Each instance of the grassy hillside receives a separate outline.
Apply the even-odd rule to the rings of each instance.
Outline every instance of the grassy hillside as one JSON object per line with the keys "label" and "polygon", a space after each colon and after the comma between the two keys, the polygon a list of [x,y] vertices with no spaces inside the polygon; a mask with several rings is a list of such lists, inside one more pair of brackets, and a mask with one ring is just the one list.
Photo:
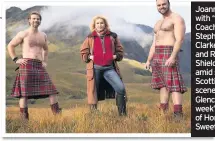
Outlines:
{"label": "grassy hillside", "polygon": [[[50,53],[49,54],[49,58],[47,70],[52,80],[56,86],[61,95],[62,100],[69,100],[74,98],[77,99],[81,99],[86,98],[86,75],[85,77],[86,72],[85,67],[86,69],[86,64],[81,60],[79,52],[80,45],[78,45],[71,47],[70,48],[61,43],[55,45],[55,44],[50,43],[49,46]],[[129,83],[134,83],[139,84],[146,83],[150,83],[150,76],[146,76],[151,74],[150,73],[150,72],[144,70],[137,67],[136,67],[126,60],[119,63],[119,64],[123,78],[123,80],[126,84]],[[8,54],[6,54],[7,58],[6,59],[6,83],[7,101],[7,105],[14,105],[13,98],[10,98],[9,96],[11,92],[11,88],[12,88],[16,73],[14,70],[17,66],[11,61],[11,59]],[[17,47],[16,51],[19,52],[16,54],[21,56],[21,51],[20,47]],[[128,91],[130,91],[129,88]]]}
{"label": "grassy hillside", "polygon": [[[6,51],[6,132],[9,133],[190,133],[191,103],[190,94],[191,96],[190,87],[184,97],[184,103],[183,107],[184,113],[184,118],[180,123],[176,123],[172,117],[172,102],[170,99],[170,111],[165,115],[158,110],[159,102],[159,92],[151,89],[150,85],[151,77],[151,72],[145,69],[144,63],[142,64],[136,61],[137,60],[145,60],[148,54],[148,48],[143,49],[135,38],[131,37],[131,39],[122,39],[122,41],[127,58],[132,58],[135,60],[128,59],[123,59],[119,64],[120,69],[126,89],[128,100],[127,104],[128,116],[124,117],[119,117],[117,111],[115,100],[107,100],[99,102],[98,107],[98,111],[90,112],[87,104],[86,85],[86,64],[81,60],[79,50],[82,42],[89,32],[89,28],[84,26],[74,26],[68,22],[68,24],[55,25],[46,30],[45,32],[48,36],[49,44],[49,53],[47,70],[53,82],[60,93],[58,98],[60,106],[64,109],[61,116],[54,117],[51,112],[50,108],[49,99],[29,100],[28,108],[29,107],[30,120],[27,124],[22,122],[19,116],[18,99],[12,98],[10,97],[11,89],[13,85],[16,74],[15,69],[17,66],[11,59]],[[25,19],[29,11],[33,10],[40,11],[41,7],[34,7],[19,13],[15,11],[7,15],[8,17],[6,25],[6,40],[7,44],[19,31],[26,29],[28,25]],[[142,29],[144,34],[150,28],[143,25],[131,25],[133,26],[137,26]],[[190,73],[187,73],[185,79],[186,83],[190,85]],[[21,48],[17,46],[16,50],[17,56],[21,56]],[[78,31],[73,35],[67,35],[67,33]],[[189,69],[189,65],[185,64],[186,65],[185,69]],[[67,30],[69,24],[71,31]],[[185,61],[187,55],[184,55]],[[189,45],[190,41],[186,43]]]}
{"label": "grassy hillside", "polygon": [[[6,102],[7,106],[6,113],[6,129],[8,133],[190,133],[190,88],[187,94],[184,95],[184,114],[185,112],[184,120],[180,123],[175,123],[172,117],[172,105],[170,106],[170,110],[168,114],[164,116],[158,109],[159,101],[159,92],[151,89],[150,84],[151,77],[149,71],[143,70],[144,66],[141,64],[132,60],[125,59],[119,63],[120,68],[126,88],[128,99],[127,108],[128,106],[128,117],[118,117],[115,100],[108,100],[99,102],[98,109],[100,110],[93,113],[90,113],[88,109],[86,93],[86,87],[85,64],[80,60],[79,50],[80,44],[69,48],[63,43],[58,44],[49,44],[50,53],[49,54],[49,60],[47,70],[50,76],[60,93],[59,100],[60,105],[63,109],[62,115],[58,117],[54,117],[51,112],[48,99],[36,100],[29,100],[29,108],[30,120],[28,124],[22,124],[19,115],[18,100],[9,97],[13,83],[16,74],[13,70],[17,67],[11,60],[7,53],[6,64],[6,91],[7,97]],[[17,48],[18,55],[21,55],[21,49]]]}

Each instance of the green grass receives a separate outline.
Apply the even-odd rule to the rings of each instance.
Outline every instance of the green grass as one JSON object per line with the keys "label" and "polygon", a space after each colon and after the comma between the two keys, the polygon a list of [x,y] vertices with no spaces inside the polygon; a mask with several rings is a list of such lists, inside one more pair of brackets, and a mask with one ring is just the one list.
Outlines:
{"label": "green grass", "polygon": [[[86,94],[86,79],[85,72],[86,64],[82,61],[79,52],[81,44],[79,44],[72,47],[50,44],[49,48],[53,50],[49,54],[47,70],[53,82],[57,88],[60,93],[59,97],[59,101],[63,101],[63,103],[67,103],[65,106],[70,104],[68,103],[77,103],[74,101],[82,101],[86,102],[87,95]],[[151,76],[150,72],[145,70],[138,70],[142,66],[136,66],[137,62],[133,65],[131,64],[135,61],[125,59],[119,63],[120,70],[123,78],[123,82],[125,83],[127,94],[130,102],[150,104],[151,103],[155,103],[159,101],[158,91],[153,90],[150,88]],[[7,97],[6,101],[8,106],[17,105],[17,99],[11,98],[9,97],[13,84],[16,74],[14,70],[17,66],[12,62],[7,53],[6,54],[6,93]],[[31,100],[35,102],[34,106],[38,105],[38,106],[42,107],[47,105],[47,99],[43,99],[41,100]],[[21,56],[21,47],[16,48],[17,55]],[[190,96],[185,94],[185,99],[190,100]]]}
{"label": "green grass", "polygon": [[[27,124],[20,120],[18,104],[18,99],[12,98],[9,97],[16,74],[14,70],[16,66],[6,53],[6,95],[7,93],[6,102],[7,106],[6,111],[6,132],[9,133],[190,133],[190,89],[184,96],[184,111],[185,115],[183,121],[180,123],[175,123],[172,117],[172,100],[170,100],[170,110],[165,116],[158,110],[159,100],[159,92],[151,89],[150,84],[151,79],[150,72],[141,69],[141,68],[131,64],[132,61],[124,60],[118,64],[125,84],[128,100],[127,105],[128,113],[128,117],[119,117],[117,113],[116,102],[115,100],[109,100],[101,101],[97,104],[99,110],[93,113],[89,112],[87,103],[85,70],[86,64],[81,60],[79,52],[80,45],[78,45],[71,47],[50,44],[50,50],[47,70],[53,82],[60,93],[58,99],[60,105],[63,109],[62,115],[58,117],[53,116],[50,109],[49,99],[28,100],[30,119],[29,123]],[[21,55],[21,49],[17,48],[18,55]]]}

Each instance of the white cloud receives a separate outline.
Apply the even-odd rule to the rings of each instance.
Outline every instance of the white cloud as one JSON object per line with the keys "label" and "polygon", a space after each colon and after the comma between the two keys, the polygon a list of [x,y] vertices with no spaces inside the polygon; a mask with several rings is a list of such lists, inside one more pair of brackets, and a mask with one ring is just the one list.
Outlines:
{"label": "white cloud", "polygon": [[[66,3],[62,4],[65,9],[60,10],[62,11],[56,11],[59,13],[56,15],[61,15],[59,14],[63,13],[62,16],[69,9],[75,9],[72,11],[80,11],[84,9],[86,9],[83,11],[87,11],[87,14],[92,13],[92,9],[96,8],[98,12],[99,11],[110,15],[109,17],[114,16],[121,17],[125,19],[127,21],[133,23],[144,24],[153,27],[156,22],[161,16],[157,11],[155,3],[151,2],[147,2],[143,3],[143,1],[139,6],[135,5],[136,6],[130,5],[125,5],[119,6],[116,4],[115,6],[111,6],[111,8],[101,8],[101,7],[105,7],[104,4],[100,7],[90,6],[86,7],[87,6],[71,6],[71,4],[66,5]],[[171,7],[172,11],[179,13],[185,20],[186,25],[187,29],[187,33],[191,31],[191,5],[190,0],[185,1],[179,0],[181,1],[175,0],[170,0],[171,4]],[[23,3],[19,4],[19,7],[24,10],[25,9],[33,6],[35,6],[30,3],[26,3],[22,4]],[[56,12],[51,10],[50,10],[50,12]],[[6,7],[9,8],[8,4]],[[40,4],[38,5],[42,5],[44,4]],[[52,3],[48,4],[51,5],[51,4]]]}
{"label": "white cloud", "polygon": [[131,21],[127,15],[131,9],[126,12],[124,11],[129,8],[127,7],[94,7],[96,6],[90,7],[63,7],[56,6],[52,7],[47,8],[49,9],[44,9],[41,13],[41,14],[43,18],[42,23],[40,27],[41,30],[48,30],[54,26],[54,28],[50,30],[60,29],[59,28],[59,27],[63,27],[65,32],[64,36],[71,36],[75,35],[75,34],[78,29],[74,28],[77,26],[83,25],[89,27],[90,24],[93,17],[97,15],[102,15],[106,17],[107,17],[108,21],[109,21],[111,30],[115,32],[122,38],[133,38],[136,40],[144,47],[151,43],[152,41],[152,35],[150,34],[143,33],[140,28],[137,27],[131,24],[126,23],[129,22],[136,23],[135,21]]}
{"label": "white cloud", "polygon": [[[43,18],[42,23],[40,27],[41,30],[46,30],[55,25],[56,29],[59,25],[64,27],[67,29],[63,29],[66,31],[64,36],[74,35],[78,29],[75,28],[75,26],[80,25],[89,26],[93,17],[96,15],[102,15],[106,16],[110,24],[111,29],[115,32],[121,37],[127,38],[131,37],[135,37],[135,38],[143,47],[152,42],[152,35],[146,34],[140,31],[140,29],[138,28],[123,22],[120,22],[123,20],[129,23],[140,24],[148,25],[153,28],[158,19],[162,17],[157,11],[155,4],[151,4],[143,5],[143,4],[139,6],[127,6],[129,5],[121,6],[51,6],[41,12]],[[191,27],[190,22],[191,24],[191,7],[189,3],[183,3],[179,4],[171,3],[171,7],[172,11],[178,13],[185,19],[186,27],[186,32],[190,32]],[[27,8],[29,7],[24,7]]]}

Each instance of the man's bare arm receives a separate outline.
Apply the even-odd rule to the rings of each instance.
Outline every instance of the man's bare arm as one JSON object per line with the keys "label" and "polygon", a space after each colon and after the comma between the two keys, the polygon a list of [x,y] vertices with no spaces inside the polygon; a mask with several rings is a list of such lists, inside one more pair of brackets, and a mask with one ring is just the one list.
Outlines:
{"label": "man's bare arm", "polygon": [[11,58],[14,59],[16,57],[15,48],[17,46],[23,42],[24,36],[24,32],[22,31],[20,32],[9,42],[8,47],[8,52]]}
{"label": "man's bare arm", "polygon": [[47,65],[48,57],[48,43],[47,36],[44,32],[45,36],[45,45],[43,47],[43,57],[42,55],[43,59],[43,63],[44,61]]}
{"label": "man's bare arm", "polygon": [[172,54],[171,55],[172,58],[176,58],[177,55],[180,50],[182,44],[184,40],[185,33],[186,27],[185,28],[185,23],[182,17],[178,16],[176,18],[175,16],[174,24],[175,22],[174,26],[174,30],[175,42]]}

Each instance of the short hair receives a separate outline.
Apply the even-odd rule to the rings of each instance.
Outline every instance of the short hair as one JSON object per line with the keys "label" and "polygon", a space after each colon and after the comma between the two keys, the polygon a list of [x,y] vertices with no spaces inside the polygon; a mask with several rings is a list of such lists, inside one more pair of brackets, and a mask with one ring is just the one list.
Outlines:
{"label": "short hair", "polygon": [[31,15],[38,15],[40,17],[40,21],[42,21],[42,17],[40,13],[36,11],[32,11],[30,14],[29,12],[28,19],[32,18],[31,17]]}
{"label": "short hair", "polygon": [[95,30],[95,21],[98,19],[102,19],[103,20],[105,24],[105,28],[108,30],[110,30],[110,29],[107,19],[103,16],[98,15],[100,16],[95,16],[92,21],[90,26],[90,30],[91,32]]}
{"label": "short hair", "polygon": [[[169,0],[167,0],[168,4],[170,4]],[[156,0],[156,1],[157,1],[158,0]]]}

